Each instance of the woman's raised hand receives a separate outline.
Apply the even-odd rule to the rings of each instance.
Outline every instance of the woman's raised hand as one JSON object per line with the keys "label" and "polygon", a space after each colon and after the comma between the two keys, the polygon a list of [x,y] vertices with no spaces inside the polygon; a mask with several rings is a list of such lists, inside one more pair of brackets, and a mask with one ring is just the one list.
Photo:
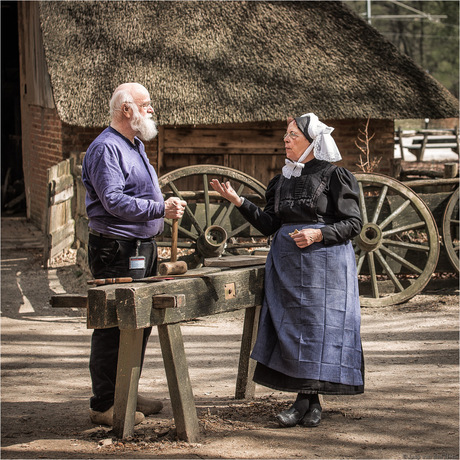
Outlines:
{"label": "woman's raised hand", "polygon": [[211,187],[216,191],[223,197],[238,207],[242,205],[243,200],[238,195],[231,185],[229,181],[220,183],[217,179],[212,179],[210,182]]}

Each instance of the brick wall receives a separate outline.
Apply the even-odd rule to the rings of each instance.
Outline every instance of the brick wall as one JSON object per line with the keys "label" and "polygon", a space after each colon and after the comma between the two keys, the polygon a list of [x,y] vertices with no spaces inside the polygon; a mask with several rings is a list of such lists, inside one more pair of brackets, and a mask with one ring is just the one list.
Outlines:
{"label": "brick wall", "polygon": [[56,164],[62,160],[62,136],[61,123],[55,110],[36,106],[29,106],[30,128],[30,147],[28,163],[30,166],[29,177],[30,197],[30,214],[31,220],[37,224],[43,231],[45,223],[45,216],[46,194],[47,180],[46,176],[48,168]]}

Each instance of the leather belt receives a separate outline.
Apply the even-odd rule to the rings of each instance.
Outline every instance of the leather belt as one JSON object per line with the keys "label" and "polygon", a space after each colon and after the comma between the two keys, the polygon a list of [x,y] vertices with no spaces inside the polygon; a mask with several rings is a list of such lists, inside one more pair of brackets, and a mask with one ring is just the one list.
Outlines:
{"label": "leather belt", "polygon": [[119,236],[108,234],[103,234],[94,230],[90,228],[89,229],[89,233],[95,236],[102,238],[112,239],[124,241],[136,241],[138,240],[142,242],[149,242],[154,241],[155,237],[145,238],[130,238]]}

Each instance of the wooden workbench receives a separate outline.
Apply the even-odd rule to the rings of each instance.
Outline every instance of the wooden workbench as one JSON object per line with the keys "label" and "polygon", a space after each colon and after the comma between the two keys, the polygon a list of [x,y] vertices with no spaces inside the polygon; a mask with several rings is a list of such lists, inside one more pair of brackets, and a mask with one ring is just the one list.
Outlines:
{"label": "wooden workbench", "polygon": [[227,312],[246,309],[243,330],[235,397],[239,399],[253,396],[255,386],[252,381],[253,365],[249,357],[255,339],[259,307],[262,303],[264,267],[260,265],[229,270],[212,267],[189,271],[190,275],[194,273],[204,274],[202,278],[179,279],[151,283],[145,282],[100,286],[88,290],[88,328],[106,328],[118,326],[121,330],[115,395],[113,431],[121,439],[133,435],[141,357],[143,329],[150,326],[158,326],[158,333],[178,437],[193,443],[199,438],[198,421],[181,331],[180,323],[201,317]]}

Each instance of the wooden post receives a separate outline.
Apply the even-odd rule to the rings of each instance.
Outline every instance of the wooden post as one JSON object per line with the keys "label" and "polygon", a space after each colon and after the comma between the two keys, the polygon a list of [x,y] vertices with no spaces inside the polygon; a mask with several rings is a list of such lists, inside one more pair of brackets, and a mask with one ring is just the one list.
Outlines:
{"label": "wooden post", "polygon": [[444,178],[453,178],[457,177],[459,169],[459,167],[458,163],[445,163],[444,166]]}
{"label": "wooden post", "polygon": [[[397,131],[398,141],[400,148],[401,159],[404,161],[405,159],[404,153],[403,142],[402,137],[403,139],[403,133],[401,127],[399,127]],[[395,177],[394,175],[393,177]]]}
{"label": "wooden post", "polygon": [[391,159],[390,160],[390,176],[398,180],[400,179],[402,167],[400,158],[393,158]]}
{"label": "wooden post", "polygon": [[144,329],[129,330],[120,330],[120,336],[115,396],[113,422],[113,431],[118,438],[126,438],[134,435],[134,422],[137,403],[138,383],[140,375],[141,357]]}
{"label": "wooden post", "polygon": [[255,367],[255,361],[250,358],[250,354],[254,345],[257,334],[259,316],[260,314],[260,306],[246,308],[240,352],[238,371],[235,394],[235,399],[240,399],[253,398],[255,394],[255,384],[252,379]]}
{"label": "wooden post", "polygon": [[418,157],[417,155],[417,159],[419,161],[423,161],[424,157],[425,150],[428,140],[428,134],[426,133],[424,133],[422,142]]}
{"label": "wooden post", "polygon": [[190,442],[196,442],[199,438],[199,429],[198,420],[190,378],[189,376],[180,324],[163,325],[158,326],[158,332],[163,358],[173,413],[177,431],[177,436],[181,439]]}

